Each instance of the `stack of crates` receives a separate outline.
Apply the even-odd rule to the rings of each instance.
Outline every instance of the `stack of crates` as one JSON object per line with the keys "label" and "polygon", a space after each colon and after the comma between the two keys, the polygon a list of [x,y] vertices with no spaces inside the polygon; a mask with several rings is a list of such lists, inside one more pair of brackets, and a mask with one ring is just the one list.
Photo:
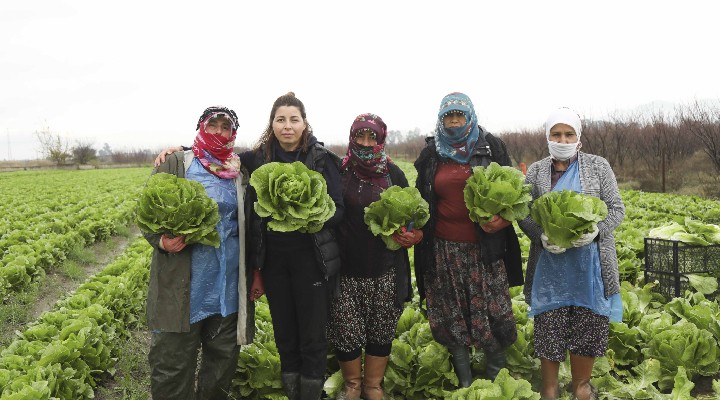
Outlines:
{"label": "stack of crates", "polygon": [[659,284],[655,289],[669,299],[683,296],[684,292],[690,288],[686,274],[706,274],[720,277],[720,245],[701,246],[688,244],[681,241],[653,238],[644,238],[645,254],[645,268],[644,272],[645,282],[649,283],[657,280]]}

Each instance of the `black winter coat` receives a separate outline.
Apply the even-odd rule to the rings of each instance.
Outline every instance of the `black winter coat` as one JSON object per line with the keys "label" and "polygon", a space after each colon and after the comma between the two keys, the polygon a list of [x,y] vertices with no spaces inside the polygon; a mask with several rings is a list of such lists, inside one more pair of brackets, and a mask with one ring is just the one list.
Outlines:
{"label": "black winter coat", "polygon": [[[337,211],[330,221],[326,222],[325,226],[318,232],[311,235],[318,264],[327,279],[335,275],[339,270],[341,265],[339,249],[336,239],[335,229],[331,223],[341,220],[343,212],[342,198],[340,195],[339,199],[333,198],[336,204]],[[265,234],[267,227],[267,221],[260,217],[253,211],[250,215],[250,239],[251,243],[249,261],[251,268],[262,269],[265,261],[266,249]],[[304,163],[309,169],[320,172],[327,168],[333,168],[337,171],[338,157],[323,147],[322,143],[315,142],[310,145]],[[249,168],[251,173],[256,169],[268,162],[263,159],[264,152],[262,148],[257,152],[248,152],[240,154],[243,164]],[[252,205],[257,199],[257,194],[252,187],[248,186],[248,201]],[[339,181],[334,183],[339,186]],[[328,181],[328,185],[334,184]],[[336,175],[339,177],[339,170]]]}
{"label": "black winter coat", "polygon": [[[425,298],[424,271],[436,268],[434,248],[433,249],[435,220],[437,216],[437,203],[434,188],[434,180],[440,160],[436,150],[435,139],[429,136],[426,140],[426,146],[414,164],[418,174],[416,181],[416,186],[424,199],[428,202],[430,209],[430,219],[423,228],[423,240],[414,247],[415,254],[414,258],[416,282],[421,300]],[[492,234],[484,232],[477,223],[476,230],[484,263],[489,264],[503,258],[510,287],[524,284],[521,253],[518,238],[513,225]],[[482,138],[477,142],[469,162],[470,166],[486,166],[493,161],[501,165],[508,166],[512,165],[504,142],[488,132],[483,142]]]}

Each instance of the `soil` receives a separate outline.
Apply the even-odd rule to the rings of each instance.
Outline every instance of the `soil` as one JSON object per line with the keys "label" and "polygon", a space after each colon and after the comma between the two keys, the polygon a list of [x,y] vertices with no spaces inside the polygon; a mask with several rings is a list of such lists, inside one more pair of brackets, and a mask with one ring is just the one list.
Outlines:
{"label": "soil", "polygon": [[4,319],[0,325],[0,345],[4,346],[16,338],[14,332],[23,331],[28,324],[34,322],[44,311],[49,311],[58,300],[63,299],[89,277],[97,273],[124,251],[130,241],[139,235],[139,229],[133,225],[128,227],[128,236],[113,236],[110,241],[94,243],[85,249],[93,255],[93,262],[87,263],[77,263],[79,270],[76,276],[71,278],[58,266],[52,266],[47,269],[45,278],[33,289],[26,293],[21,294],[2,304]]}
{"label": "soil", "polygon": [[95,261],[87,264],[79,264],[83,270],[83,274],[80,278],[73,279],[65,275],[56,268],[50,268],[42,285],[38,293],[38,298],[33,305],[29,321],[34,321],[44,312],[50,310],[59,299],[63,298],[78,287],[86,279],[102,270],[107,264],[111,262],[123,252],[130,241],[139,235],[139,230],[136,226],[130,225],[128,237],[122,236],[112,236],[113,244],[111,248],[107,242],[97,242],[85,248],[95,255]]}

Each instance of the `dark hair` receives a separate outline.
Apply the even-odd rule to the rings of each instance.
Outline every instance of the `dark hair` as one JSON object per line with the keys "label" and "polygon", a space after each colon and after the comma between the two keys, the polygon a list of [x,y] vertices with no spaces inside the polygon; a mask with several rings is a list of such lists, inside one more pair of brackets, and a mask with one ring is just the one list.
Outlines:
{"label": "dark hair", "polygon": [[284,106],[292,106],[298,108],[305,123],[306,127],[302,134],[300,142],[302,151],[305,152],[308,150],[309,139],[312,134],[312,129],[309,123],[307,122],[305,106],[295,95],[292,91],[277,98],[273,104],[269,118],[269,123],[261,135],[253,150],[260,151],[264,144],[264,155],[265,161],[271,161],[273,150],[278,141],[274,134],[273,127],[273,121],[278,108]]}

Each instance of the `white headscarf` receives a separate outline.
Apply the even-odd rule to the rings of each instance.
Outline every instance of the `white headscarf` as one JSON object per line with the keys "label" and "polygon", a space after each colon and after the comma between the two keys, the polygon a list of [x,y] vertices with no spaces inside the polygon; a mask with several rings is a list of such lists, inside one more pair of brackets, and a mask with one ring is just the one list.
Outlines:
{"label": "white headscarf", "polygon": [[[570,159],[583,146],[580,140],[582,131],[580,118],[578,114],[572,110],[566,107],[562,107],[551,113],[546,122],[545,128],[546,130],[546,137],[548,145],[548,149],[553,159],[564,161]],[[557,143],[549,140],[551,128],[560,123],[565,124],[573,128],[577,137],[577,143]]]}
{"label": "white headscarf", "polygon": [[550,114],[545,124],[546,136],[549,140],[551,130],[556,124],[562,123],[570,126],[574,129],[579,141],[582,133],[581,120],[577,113],[568,107],[561,107]]}

